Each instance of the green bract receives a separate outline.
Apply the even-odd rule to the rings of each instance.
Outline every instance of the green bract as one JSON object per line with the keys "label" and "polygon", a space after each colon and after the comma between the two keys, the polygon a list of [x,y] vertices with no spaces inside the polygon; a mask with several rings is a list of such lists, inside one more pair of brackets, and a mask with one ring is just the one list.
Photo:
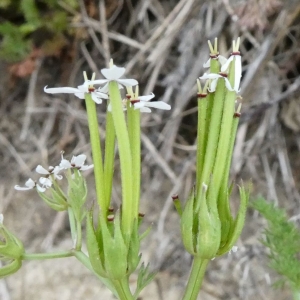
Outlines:
{"label": "green bract", "polygon": [[22,263],[22,256],[25,251],[22,242],[15,236],[0,222],[0,260],[8,262],[4,266],[0,268],[0,278],[7,276],[14,273],[21,267]]}

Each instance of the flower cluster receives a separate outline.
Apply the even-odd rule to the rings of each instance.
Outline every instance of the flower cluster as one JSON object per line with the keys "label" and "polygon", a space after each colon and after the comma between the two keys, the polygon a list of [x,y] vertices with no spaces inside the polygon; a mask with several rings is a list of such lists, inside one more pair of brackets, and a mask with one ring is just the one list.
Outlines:
{"label": "flower cluster", "polygon": [[64,177],[58,174],[63,170],[74,169],[84,171],[93,168],[93,165],[85,165],[86,155],[82,154],[80,155],[72,157],[71,161],[64,158],[63,155],[61,161],[57,167],[49,166],[48,170],[40,165],[37,166],[35,170],[38,174],[42,175],[37,182],[30,178],[25,182],[25,186],[23,187],[16,185],[14,188],[21,191],[30,190],[36,188],[38,192],[42,193],[52,186],[55,180],[60,180]]}
{"label": "flower cluster", "polygon": [[[199,79],[210,80],[210,85],[209,92],[215,92],[216,90],[217,83],[219,79],[224,79],[226,88],[230,91],[234,91],[239,94],[240,88],[240,84],[242,73],[241,55],[239,50],[240,42],[240,38],[238,38],[236,42],[233,40],[233,50],[229,58],[227,59],[219,54],[217,50],[217,42],[213,48],[209,41],[210,53],[210,58],[203,66],[208,69],[211,65],[211,60],[218,60],[221,66],[219,74],[215,73],[205,73]],[[228,70],[231,62],[235,61],[234,62],[234,81],[233,88],[230,83],[228,77]]]}
{"label": "flower cluster", "polygon": [[[109,90],[108,91],[109,82],[114,81],[118,83],[119,89],[122,89],[124,85],[127,89],[138,85],[138,81],[134,79],[121,79],[125,72],[125,68],[114,66],[111,61],[111,67],[102,69],[101,72],[105,79],[93,80],[88,80],[86,79],[84,83],[76,88],[71,87],[49,88],[45,87],[44,90],[47,93],[53,94],[60,93],[66,93],[73,94],[80,99],[84,99],[85,94],[90,94],[94,103],[101,104],[103,99],[107,99],[109,98],[108,94]],[[142,112],[152,112],[148,107],[158,108],[165,110],[170,110],[171,106],[161,101],[149,101],[154,98],[154,94],[152,92],[151,95],[143,96],[138,96],[134,99],[130,99],[131,103],[134,107],[134,109],[138,109]],[[103,85],[101,88],[96,89],[93,85],[98,85],[96,84]],[[111,111],[111,105],[108,105],[108,111]],[[123,107],[126,109],[126,106]]]}

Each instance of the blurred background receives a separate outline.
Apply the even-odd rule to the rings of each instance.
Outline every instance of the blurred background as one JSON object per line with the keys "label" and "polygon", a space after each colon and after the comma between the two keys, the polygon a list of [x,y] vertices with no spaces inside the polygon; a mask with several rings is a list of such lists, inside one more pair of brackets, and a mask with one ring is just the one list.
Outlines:
{"label": "blurred background", "polygon": [[[143,158],[141,211],[145,213],[145,228],[152,224],[152,231],[143,244],[143,257],[159,275],[143,292],[140,299],[180,299],[191,263],[191,257],[184,250],[180,240],[179,219],[172,205],[171,194],[178,193],[181,200],[185,200],[194,183],[195,175],[195,145],[197,117],[196,78],[204,73],[203,64],[209,56],[207,41],[218,37],[220,53],[228,57],[232,40],[240,36],[243,67],[241,94],[243,98],[242,114],[238,131],[232,168],[232,179],[236,181],[253,182],[252,198],[262,195],[286,210],[290,218],[299,225],[300,211],[299,177],[300,123],[300,0],[167,0],[60,0],[0,0],[0,211],[5,215],[5,223],[24,243],[29,252],[53,251],[72,247],[67,217],[64,213],[56,213],[39,200],[35,192],[18,192],[13,189],[14,184],[22,185],[29,177],[33,177],[36,165],[56,165],[60,160],[60,151],[65,150],[65,157],[70,159],[73,154],[86,153],[91,164],[88,129],[84,103],[72,95],[50,95],[43,92],[44,87],[76,86],[83,83],[82,71],[87,71],[89,77],[94,71],[100,79],[100,69],[106,67],[111,57],[116,65],[126,67],[126,77],[139,80],[141,94],[145,95],[154,92],[156,99],[170,103],[172,111],[156,111],[142,116],[142,152]],[[269,299],[288,300],[291,296],[288,290],[274,290],[271,285],[278,278],[268,267],[267,253],[259,242],[265,223],[257,213],[249,209],[244,231],[237,245],[240,251],[214,260],[209,266],[199,300]],[[73,258],[39,262],[25,262],[19,272],[0,282],[0,300],[52,300],[113,299],[98,281]],[[100,134],[105,138],[105,105],[98,105]],[[115,184],[113,194],[115,206],[119,205],[120,191],[117,161]],[[90,187],[89,202],[95,200],[93,176],[86,173]],[[236,193],[231,201],[234,210],[239,206]]]}

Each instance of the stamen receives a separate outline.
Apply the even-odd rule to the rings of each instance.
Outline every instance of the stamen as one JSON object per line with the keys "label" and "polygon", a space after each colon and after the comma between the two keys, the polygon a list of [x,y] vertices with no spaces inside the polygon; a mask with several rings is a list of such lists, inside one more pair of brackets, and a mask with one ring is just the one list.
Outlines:
{"label": "stamen", "polygon": [[141,102],[138,98],[137,100],[130,100],[130,103],[133,104]]}
{"label": "stamen", "polygon": [[170,197],[172,197],[173,201],[179,199],[178,194],[174,194]]}
{"label": "stamen", "polygon": [[219,76],[220,75],[225,78],[229,77],[228,76],[228,74],[227,73],[219,72]]}

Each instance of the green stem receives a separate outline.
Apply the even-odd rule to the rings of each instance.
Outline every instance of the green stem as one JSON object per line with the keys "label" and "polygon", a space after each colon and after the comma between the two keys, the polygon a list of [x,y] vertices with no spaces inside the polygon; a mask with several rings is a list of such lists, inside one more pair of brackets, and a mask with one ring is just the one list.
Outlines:
{"label": "green stem", "polygon": [[96,110],[96,103],[92,99],[91,94],[85,93],[85,100],[88,119],[88,123],[89,127],[90,137],[94,167],[95,180],[97,199],[98,203],[104,215],[106,216],[107,212],[108,205],[106,197],[105,199],[104,180],[103,169],[102,154],[99,133],[98,122]]}
{"label": "green stem", "polygon": [[22,259],[25,260],[42,260],[49,259],[62,258],[74,256],[74,253],[71,249],[70,251],[64,251],[53,253],[25,253],[22,255]]}
{"label": "green stem", "polygon": [[130,291],[129,286],[128,280],[127,278],[123,278],[123,279],[116,281],[114,281],[114,285],[118,294],[120,300],[133,300],[134,298]]}
{"label": "green stem", "polygon": [[134,217],[132,209],[133,208],[132,185],[132,160],[129,137],[123,109],[123,106],[121,97],[117,82],[113,81],[109,83],[109,92],[112,109],[112,113],[114,124],[115,131],[118,143],[120,160],[121,169],[122,189],[122,228],[125,235],[125,239],[128,240],[131,234],[133,226]]}
{"label": "green stem", "polygon": [[69,221],[70,227],[71,235],[73,242],[76,241],[77,241],[77,235],[76,224],[75,217],[73,211],[71,207],[69,207],[68,210]]}
{"label": "green stem", "polygon": [[133,206],[134,218],[138,218],[139,208],[140,196],[141,174],[141,148],[140,125],[140,110],[136,110],[128,105],[127,110],[128,129],[132,158],[132,180],[133,188],[132,186],[133,200]]}
{"label": "green stem", "polygon": [[200,290],[204,276],[206,269],[209,260],[202,259],[199,257],[194,257],[194,259],[190,275],[188,282],[183,299],[184,300],[196,300]]}
{"label": "green stem", "polygon": [[106,127],[105,148],[104,173],[105,186],[105,195],[107,202],[107,208],[109,207],[111,199],[112,187],[114,168],[115,146],[115,133],[112,115],[111,112],[107,112],[106,119]]}
{"label": "green stem", "polygon": [[[226,88],[224,91],[224,107],[222,115],[222,119],[220,133],[214,166],[213,170],[214,180],[214,189],[218,192],[222,184],[222,180],[227,179],[224,177],[224,173],[228,159],[229,161],[232,158],[226,155],[230,154],[229,150],[231,146],[231,138],[234,110],[235,112],[235,106],[236,94],[234,91],[230,91]],[[233,84],[234,76],[234,66],[231,62],[231,64],[229,75],[229,79],[232,85]],[[235,135],[233,138],[235,139]]]}
{"label": "green stem", "polygon": [[201,186],[198,187],[197,195],[198,199],[200,194],[201,194],[202,183],[208,184],[210,180],[210,176],[212,172],[218,145],[218,141],[222,116],[222,114],[224,103],[225,81],[219,78],[213,101],[213,105],[211,115],[210,123],[208,128],[209,132],[207,139],[206,146],[204,162],[202,174],[200,181],[201,182]]}
{"label": "green stem", "polygon": [[76,227],[77,231],[76,242],[75,250],[80,251],[82,246],[82,231],[81,222],[77,221],[76,222]]}

